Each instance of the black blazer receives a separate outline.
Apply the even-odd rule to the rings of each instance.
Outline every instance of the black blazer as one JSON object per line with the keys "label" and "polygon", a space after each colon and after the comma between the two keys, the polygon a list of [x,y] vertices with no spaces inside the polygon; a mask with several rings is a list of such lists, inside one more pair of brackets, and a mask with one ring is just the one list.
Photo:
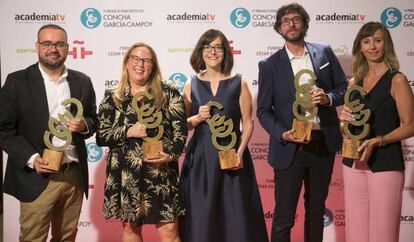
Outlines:
{"label": "black blazer", "polygon": [[[298,145],[291,143],[281,142],[282,133],[291,129],[293,118],[292,105],[295,99],[294,75],[285,47],[263,61],[259,62],[259,88],[257,102],[257,116],[262,126],[270,136],[268,161],[273,168],[280,169],[287,169],[291,164]],[[342,136],[339,129],[339,123],[335,107],[343,104],[343,97],[348,84],[344,73],[335,55],[329,45],[306,42],[306,47],[309,52],[315,74],[317,78],[315,85],[321,88],[332,98],[332,106],[319,106],[318,111],[321,129],[324,135],[326,143],[330,151],[334,153],[340,149],[342,142]]]}
{"label": "black blazer", "polygon": [[[32,169],[25,165],[31,156],[36,153],[42,154],[45,147],[43,139],[44,132],[48,129],[48,123],[49,115],[46,91],[42,75],[41,74],[37,63],[23,70],[12,73],[8,75],[4,85],[0,90],[0,147],[8,154],[8,158],[4,183],[4,192],[9,194],[15,197],[22,202],[30,202],[36,199],[46,187],[48,183],[48,174],[39,175]],[[68,69],[68,75],[67,79],[69,84],[71,96],[81,101],[84,109],[83,114],[89,130],[87,134],[73,133],[73,143],[76,147],[77,154],[79,159],[82,176],[82,181],[86,198],[88,195],[88,176],[87,153],[84,139],[91,137],[96,129],[96,101],[95,94],[92,83],[89,77],[80,72]]]}

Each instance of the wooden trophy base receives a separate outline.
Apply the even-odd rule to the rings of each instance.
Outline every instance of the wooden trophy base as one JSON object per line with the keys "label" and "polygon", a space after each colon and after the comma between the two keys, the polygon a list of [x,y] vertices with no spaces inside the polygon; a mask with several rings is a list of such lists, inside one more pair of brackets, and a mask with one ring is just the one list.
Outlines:
{"label": "wooden trophy base", "polygon": [[159,153],[163,152],[163,145],[161,140],[157,140],[155,141],[147,141],[143,143],[142,148],[143,155],[144,159],[150,160],[153,159],[157,159],[161,158],[161,154]]}
{"label": "wooden trophy base", "polygon": [[311,139],[312,125],[312,123],[305,121],[304,121],[297,119],[293,119],[292,129],[294,129],[295,130],[293,134],[292,134],[295,139],[302,139],[305,135],[305,140],[308,141],[312,140]]}
{"label": "wooden trophy base", "polygon": [[48,162],[48,164],[46,165],[40,164],[41,168],[56,172],[58,172],[60,168],[63,152],[56,151],[48,149],[45,149],[43,153],[42,159]]}
{"label": "wooden trophy base", "polygon": [[219,156],[220,166],[222,170],[237,168],[237,158],[235,149],[231,149],[229,150],[219,151]]}
{"label": "wooden trophy base", "polygon": [[363,141],[359,140],[350,139],[348,138],[344,138],[342,148],[342,155],[344,158],[348,158],[357,160],[360,159],[361,155],[360,152],[357,152],[358,147],[361,146],[361,145]]}

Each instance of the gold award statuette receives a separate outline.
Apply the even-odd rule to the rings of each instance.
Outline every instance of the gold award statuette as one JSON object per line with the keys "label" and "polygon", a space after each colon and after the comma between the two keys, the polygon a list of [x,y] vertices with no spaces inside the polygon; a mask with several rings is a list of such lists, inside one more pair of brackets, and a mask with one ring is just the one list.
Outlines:
{"label": "gold award statuette", "polygon": [[143,157],[146,159],[156,159],[161,158],[161,154],[160,154],[163,150],[163,145],[161,140],[160,140],[164,132],[164,128],[162,124],[162,119],[163,117],[161,111],[155,111],[155,108],[150,106],[148,103],[144,103],[140,106],[138,105],[139,99],[143,96],[149,101],[153,100],[153,96],[147,92],[138,92],[133,98],[132,102],[132,106],[133,110],[137,113],[138,121],[143,124],[145,124],[147,129],[154,129],[158,128],[158,132],[156,136],[152,137],[147,136],[143,138],[144,142],[142,146]]}
{"label": "gold award statuette", "polygon": [[[312,97],[310,93],[310,90],[313,85],[310,83],[302,83],[300,82],[302,75],[310,75],[310,81],[316,81],[316,76],[312,71],[308,69],[303,69],[296,74],[294,79],[294,83],[296,90],[295,96],[295,100],[292,106],[292,110],[295,118],[293,120],[292,129],[296,130],[292,134],[295,139],[302,139],[305,135],[305,140],[309,141],[311,138],[312,124],[310,120],[314,119],[317,114],[318,107],[312,104]],[[306,115],[302,114],[298,111],[298,107],[306,108],[310,110],[310,115]]]}
{"label": "gold award statuette", "polygon": [[[219,156],[220,166],[222,170],[228,169],[232,169],[237,167],[237,158],[235,149],[233,148],[237,140],[235,132],[233,130],[233,122],[231,119],[225,120],[225,116],[217,114],[210,118],[205,121],[209,124],[210,130],[212,134],[212,143],[215,148],[219,150]],[[224,107],[219,103],[214,101],[210,101],[205,105],[212,107],[214,107],[220,110]],[[229,144],[224,146],[219,144],[218,139],[223,139],[228,137],[230,134],[231,139]]]}
{"label": "gold award statuette", "polygon": [[[42,158],[47,161],[46,165],[42,164],[41,167],[52,171],[58,172],[60,167],[63,151],[68,148],[72,141],[72,134],[69,130],[65,124],[69,119],[78,118],[82,117],[83,113],[83,107],[80,101],[74,98],[70,98],[65,100],[60,104],[66,107],[69,104],[73,104],[77,107],[77,112],[74,118],[71,113],[68,109],[62,114],[58,114],[58,119],[50,117],[48,121],[48,127],[50,131],[45,131],[44,138],[45,145],[47,146],[43,153]],[[57,146],[52,143],[51,140],[53,136],[65,141],[62,146]]]}
{"label": "gold award statuette", "polygon": [[[359,160],[361,154],[357,151],[358,147],[362,144],[362,140],[367,136],[370,130],[370,124],[367,122],[371,114],[371,109],[363,109],[365,105],[360,102],[360,98],[364,97],[366,94],[365,90],[361,86],[353,85],[346,91],[344,100],[345,104],[351,111],[355,117],[355,121],[344,122],[344,131],[347,137],[343,139],[342,152],[342,156],[348,158]],[[362,131],[356,134],[353,134],[350,129],[350,126],[358,127],[362,127]],[[359,94],[358,99],[352,100],[351,95],[354,93]]]}

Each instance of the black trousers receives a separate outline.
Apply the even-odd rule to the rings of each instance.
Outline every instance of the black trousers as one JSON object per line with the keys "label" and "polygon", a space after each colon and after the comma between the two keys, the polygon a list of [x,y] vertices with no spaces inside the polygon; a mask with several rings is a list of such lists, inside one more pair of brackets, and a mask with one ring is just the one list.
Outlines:
{"label": "black trousers", "polygon": [[323,218],[325,211],[325,203],[328,193],[335,156],[335,154],[330,153],[323,138],[321,131],[312,131],[312,140],[308,144],[299,146],[291,166],[285,170],[274,169],[275,193],[275,206],[272,224],[271,242],[290,242],[290,229],[294,226],[295,220],[296,209],[302,185],[304,183],[304,206],[305,210],[304,233],[304,242],[321,242],[323,239]]}

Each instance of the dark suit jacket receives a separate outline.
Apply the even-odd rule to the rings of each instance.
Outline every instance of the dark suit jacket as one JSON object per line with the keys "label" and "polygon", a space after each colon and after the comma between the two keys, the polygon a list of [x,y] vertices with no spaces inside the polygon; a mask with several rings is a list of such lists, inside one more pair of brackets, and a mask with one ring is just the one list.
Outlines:
{"label": "dark suit jacket", "polygon": [[[259,88],[257,102],[257,116],[262,126],[270,134],[268,162],[276,169],[286,169],[291,165],[293,158],[298,146],[297,144],[282,142],[281,137],[283,132],[291,129],[293,118],[292,105],[295,99],[294,75],[285,47],[268,58],[259,63]],[[339,63],[330,46],[319,44],[306,42],[306,48],[308,49],[316,77],[316,85],[324,90],[332,99],[332,106],[325,106],[319,105],[318,112],[320,120],[321,129],[323,133],[328,147],[331,152],[335,152],[339,150],[341,146],[342,138],[339,128],[339,123],[335,107],[343,104],[343,99],[344,93],[347,87],[347,81],[344,73]]]}
{"label": "dark suit jacket", "polygon": [[[48,174],[39,175],[32,169],[25,165],[31,156],[36,153],[42,154],[45,147],[43,139],[44,134],[48,127],[49,112],[45,87],[43,79],[37,63],[25,69],[9,74],[4,85],[0,90],[0,146],[8,155],[8,159],[4,183],[4,192],[9,194],[15,197],[22,202],[29,202],[35,200],[47,186],[48,182]],[[71,96],[81,101],[84,109],[84,117],[89,130],[87,134],[72,133],[73,143],[76,147],[77,154],[78,154],[83,181],[82,180],[86,198],[88,195],[88,178],[87,155],[85,143],[85,139],[93,135],[96,129],[96,106],[95,93],[90,78],[79,71],[69,70],[67,79],[69,84]],[[71,110],[74,116],[76,110]]]}

